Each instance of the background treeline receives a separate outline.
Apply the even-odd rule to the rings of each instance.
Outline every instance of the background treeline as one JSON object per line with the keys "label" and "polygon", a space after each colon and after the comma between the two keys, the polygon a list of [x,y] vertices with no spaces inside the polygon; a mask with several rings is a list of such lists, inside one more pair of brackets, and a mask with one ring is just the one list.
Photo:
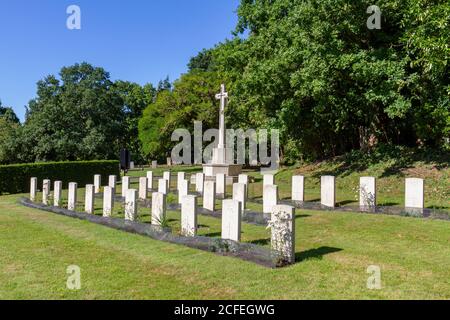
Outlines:
{"label": "background treeline", "polygon": [[332,0],[242,0],[237,13],[239,18],[233,38],[201,52],[189,62],[189,71],[173,83],[161,82],[158,90],[149,85],[144,87],[125,82],[111,83],[103,70],[84,65],[62,69],[60,81],[51,76],[38,84],[38,97],[30,103],[26,123],[17,130],[13,120],[8,122],[16,143],[6,143],[6,149],[22,156],[10,161],[111,158],[116,157],[119,146],[127,145],[144,158],[164,158],[171,150],[170,136],[175,128],[193,129],[193,120],[203,120],[204,128],[217,127],[218,105],[214,97],[221,82],[226,83],[231,96],[227,113],[229,126],[236,128],[276,128],[281,130],[282,160],[286,162],[327,158],[355,150],[370,151],[378,145],[397,145],[420,148],[450,149],[450,79],[449,72],[450,50],[450,2],[446,0],[381,0],[376,3],[382,10],[382,30],[369,30],[365,24],[369,16],[365,11],[374,1]]}

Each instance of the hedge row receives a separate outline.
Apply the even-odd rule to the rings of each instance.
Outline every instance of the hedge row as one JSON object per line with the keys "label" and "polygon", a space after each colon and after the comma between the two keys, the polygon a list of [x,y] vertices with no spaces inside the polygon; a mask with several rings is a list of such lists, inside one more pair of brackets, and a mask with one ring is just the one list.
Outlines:
{"label": "hedge row", "polygon": [[12,194],[29,192],[31,177],[38,177],[38,188],[41,189],[43,180],[48,179],[55,181],[63,181],[63,188],[67,188],[69,182],[76,182],[81,186],[88,184],[93,184],[94,180],[94,174],[101,174],[103,182],[106,182],[109,175],[115,175],[120,176],[119,161],[77,161],[75,162],[57,162],[5,165],[0,166],[0,194],[8,193]]}

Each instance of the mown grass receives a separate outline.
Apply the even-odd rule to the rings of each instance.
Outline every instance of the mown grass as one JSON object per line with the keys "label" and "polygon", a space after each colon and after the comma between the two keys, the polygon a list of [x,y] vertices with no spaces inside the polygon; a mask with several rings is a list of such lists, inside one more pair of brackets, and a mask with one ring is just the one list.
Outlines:
{"label": "mown grass", "polygon": [[[450,299],[450,222],[402,217],[353,213],[325,212],[298,210],[296,222],[296,264],[287,268],[272,270],[244,261],[158,241],[78,220],[24,207],[17,204],[18,195],[0,196],[0,299]],[[449,209],[449,169],[445,162],[411,162],[407,168],[388,160],[357,168],[348,166],[345,158],[332,161],[282,169],[276,178],[282,198],[290,196],[290,177],[293,173],[306,175],[306,200],[318,201],[320,197],[318,180],[321,174],[337,174],[338,200],[341,204],[356,202],[354,189],[360,175],[373,175],[379,177],[379,204],[403,205],[403,180],[406,175],[426,178],[426,206]],[[244,223],[242,241],[268,246],[270,233],[264,226],[257,226]],[[220,237],[221,223],[218,218],[199,216],[199,235]],[[82,278],[82,289],[77,292],[66,289],[66,268],[70,265],[80,265]],[[382,273],[382,290],[369,290],[366,285],[368,277],[367,268],[372,265],[380,266]],[[256,181],[250,185],[250,197],[260,197],[261,175],[257,172],[248,172]],[[180,212],[170,211],[167,216],[174,233],[180,232]],[[139,220],[145,223],[150,222],[150,209],[139,208]],[[123,207],[117,202],[113,216],[123,219]],[[78,211],[83,211],[84,189],[79,189]],[[201,169],[197,167],[183,167],[176,170],[193,173]],[[95,214],[102,215],[102,200],[97,199]],[[145,176],[145,171],[131,171],[133,176]],[[250,209],[258,211],[262,206],[250,203]],[[172,203],[178,198],[171,194],[168,199]],[[167,168],[159,168],[156,174],[161,175]],[[174,176],[172,187],[177,182]]]}
{"label": "mown grass", "polygon": [[[297,263],[289,268],[273,270],[234,258],[218,256],[213,254],[153,240],[82,221],[27,208],[17,204],[17,196],[2,196],[0,202],[0,299],[295,299],[450,299],[450,222],[364,214],[297,211],[296,240]],[[268,245],[269,232],[263,226],[243,224],[243,241]],[[70,265],[79,265],[82,273],[82,289],[77,292],[66,289],[66,268]],[[383,289],[370,291],[365,285],[369,276],[366,272],[370,265],[381,266]],[[208,217],[200,217],[200,235],[219,236],[220,220]],[[169,215],[172,226],[179,225],[179,216],[172,211]]]}

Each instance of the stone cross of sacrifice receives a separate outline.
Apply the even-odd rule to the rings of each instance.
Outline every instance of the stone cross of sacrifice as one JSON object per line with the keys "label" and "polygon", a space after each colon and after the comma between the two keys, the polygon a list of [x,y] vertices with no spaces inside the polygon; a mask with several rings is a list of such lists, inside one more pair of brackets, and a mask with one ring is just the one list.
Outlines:
{"label": "stone cross of sacrifice", "polygon": [[228,100],[228,92],[226,92],[225,86],[223,83],[221,86],[221,91],[220,93],[216,95],[216,99],[221,101],[220,102],[220,108],[219,129],[219,141],[218,148],[220,149],[224,149],[225,147],[225,133],[226,135],[225,128],[225,108],[227,104]]}

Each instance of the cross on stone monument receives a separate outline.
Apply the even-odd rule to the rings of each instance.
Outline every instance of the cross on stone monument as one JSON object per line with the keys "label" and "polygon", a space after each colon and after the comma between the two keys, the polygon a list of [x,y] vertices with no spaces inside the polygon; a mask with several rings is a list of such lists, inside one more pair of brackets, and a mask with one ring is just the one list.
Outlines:
{"label": "cross on stone monument", "polygon": [[220,149],[224,149],[225,147],[225,133],[226,135],[225,128],[225,108],[227,104],[228,100],[228,92],[226,92],[225,84],[221,84],[221,91],[220,93],[216,95],[216,99],[221,101],[220,102],[220,108],[219,129],[219,141],[218,148]]}

